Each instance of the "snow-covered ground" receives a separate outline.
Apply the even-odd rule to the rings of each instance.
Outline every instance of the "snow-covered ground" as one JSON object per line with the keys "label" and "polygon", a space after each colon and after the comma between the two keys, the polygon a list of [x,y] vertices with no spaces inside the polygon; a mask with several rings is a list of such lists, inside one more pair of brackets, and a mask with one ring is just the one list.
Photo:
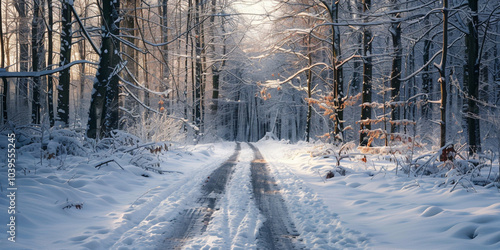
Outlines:
{"label": "snow-covered ground", "polygon": [[[1,249],[153,249],[161,245],[172,221],[183,211],[196,206],[202,186],[211,174],[235,152],[235,142],[224,142],[191,146],[174,146],[155,154],[142,149],[134,150],[134,154],[110,149],[77,155],[59,155],[41,160],[38,152],[25,147],[18,150],[16,185],[16,243],[9,242],[7,232],[9,202],[8,197],[6,167],[2,167],[0,210],[4,230],[0,230]],[[488,188],[475,186],[475,192],[458,187],[451,193],[452,185],[442,186],[444,178],[410,177],[394,171],[395,164],[386,157],[367,155],[367,162],[362,161],[360,156],[343,159],[340,164],[349,171],[346,176],[337,175],[329,180],[324,178],[327,171],[335,169],[335,158],[310,157],[322,145],[301,143],[297,144],[268,140],[254,143],[267,161],[287,207],[289,215],[300,235],[297,239],[298,244],[309,249],[493,249],[500,249],[500,193],[496,187]],[[259,229],[264,220],[253,196],[251,178],[251,165],[254,155],[247,143],[241,143],[241,151],[224,193],[215,197],[218,201],[204,233],[196,234],[184,242],[185,249],[256,249]],[[162,170],[164,174],[148,171],[135,165],[158,162],[157,170]],[[109,159],[115,160],[98,168],[94,167]]]}
{"label": "snow-covered ground", "polygon": [[[314,197],[318,202],[313,207],[327,206],[327,210],[339,220],[342,227],[362,233],[369,240],[365,248],[380,249],[500,249],[500,191],[494,187],[489,189],[479,186],[474,187],[477,192],[468,191],[459,186],[451,193],[452,185],[445,187],[441,185],[446,179],[425,177],[408,177],[402,173],[395,174],[395,164],[378,156],[368,156],[366,164],[360,157],[342,160],[340,165],[352,171],[345,176],[337,175],[333,178],[325,180],[326,171],[334,169],[336,159],[310,156],[317,146],[301,143],[294,145],[272,142],[263,142],[258,144],[259,148],[273,168],[287,197],[293,197],[300,193],[305,197]],[[294,206],[302,202],[288,199],[290,205]],[[315,214],[316,209],[309,210]],[[318,231],[323,225],[318,225]]]}

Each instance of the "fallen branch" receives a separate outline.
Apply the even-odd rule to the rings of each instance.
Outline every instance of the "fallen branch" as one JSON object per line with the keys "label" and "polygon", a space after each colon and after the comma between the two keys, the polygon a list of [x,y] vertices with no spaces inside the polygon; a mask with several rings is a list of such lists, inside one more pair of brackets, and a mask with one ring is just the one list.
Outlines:
{"label": "fallen branch", "polygon": [[110,160],[106,160],[96,165],[95,168],[100,169],[101,167],[102,166],[111,162],[113,162],[119,166],[122,170],[125,170],[119,163],[114,160],[116,159],[108,159]]}

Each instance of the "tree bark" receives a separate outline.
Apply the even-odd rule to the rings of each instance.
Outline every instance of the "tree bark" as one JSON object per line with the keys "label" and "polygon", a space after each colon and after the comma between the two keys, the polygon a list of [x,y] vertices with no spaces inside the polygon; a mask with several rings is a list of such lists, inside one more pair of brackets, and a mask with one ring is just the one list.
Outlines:
{"label": "tree bark", "polygon": [[441,118],[440,125],[440,147],[444,147],[446,143],[446,130],[447,126],[446,122],[447,96],[446,69],[447,54],[448,50],[447,48],[448,44],[448,0],[443,0],[443,6],[442,10],[443,16],[443,42],[441,56],[441,60],[440,64],[436,66],[439,73],[440,77],[438,81],[440,83],[441,95],[440,113]]}
{"label": "tree bark", "polygon": [[[27,16],[27,4],[25,0],[17,0],[16,4],[15,6],[18,12],[19,16],[19,28],[18,32],[19,48],[19,72],[27,72],[29,67],[29,32]],[[18,78],[18,87],[17,89],[18,95],[16,96],[17,100],[17,107],[19,112],[28,111],[29,109],[29,82],[27,78]]]}
{"label": "tree bark", "polygon": [[[423,92],[428,95],[424,99],[425,101],[422,106],[422,115],[425,120],[430,120],[431,118],[431,109],[430,105],[427,101],[431,98],[432,90],[432,79],[431,74],[429,70],[429,66],[427,65],[426,65],[423,70],[422,79],[422,86]],[[431,39],[430,40],[427,34],[426,37],[424,41],[423,56],[423,63],[427,63],[430,59]],[[429,24],[428,18],[427,16],[424,22],[425,24]]]}
{"label": "tree bark", "polygon": [[[372,110],[370,105],[372,101],[372,54],[372,35],[371,31],[369,27],[363,27],[363,75],[362,98],[361,125],[360,129],[363,130],[364,129],[371,130],[371,124],[364,124],[363,120],[370,119]],[[367,146],[369,139],[366,132],[361,131],[360,136],[360,146]],[[362,0],[363,6],[363,12],[366,14],[371,7],[371,0]],[[363,21],[368,22],[368,17],[365,17]]]}
{"label": "tree bark", "polygon": [[[3,124],[7,123],[8,120],[7,97],[9,93],[9,85],[7,79],[4,77],[2,77],[3,86],[2,101],[2,112]],[[0,68],[5,69],[5,46],[4,41],[3,24],[4,22],[2,16],[2,6],[0,2]]]}
{"label": "tree bark", "polygon": [[119,56],[118,56],[120,44],[110,36],[119,34],[118,19],[119,0],[103,0],[103,4],[102,8],[103,14],[103,30],[101,46],[101,52],[99,66],[93,87],[87,132],[88,138],[99,138],[108,136],[112,130],[118,128],[118,70]]}
{"label": "tree bark", "polygon": [[[401,37],[401,22],[399,21],[400,15],[399,11],[394,14],[390,30],[391,35],[392,39],[394,54],[392,60],[391,83],[391,102],[396,102],[400,100],[400,93],[402,60]],[[391,111],[391,120],[396,121],[400,119],[400,114],[398,105],[393,105]],[[391,123],[391,133],[395,133],[397,131],[397,127],[395,123]],[[398,4],[397,0],[391,0],[391,2],[394,6],[393,9],[398,11]]]}
{"label": "tree bark", "polygon": [[[307,108],[307,113],[306,134],[306,141],[308,142],[310,141],[311,125],[312,109],[312,105],[310,99],[312,96],[312,70],[310,67],[307,74],[307,93],[308,97],[307,104],[308,110]],[[308,61],[309,67],[311,66],[312,62],[312,58],[310,50],[310,41],[308,44]],[[310,35],[309,37],[309,42],[310,40]]]}
{"label": "tree bark", "polygon": [[[59,66],[61,67],[71,62],[72,33],[72,21],[71,23],[72,15],[71,9],[72,7],[73,1],[65,0],[62,2],[61,19],[61,42],[60,61]],[[58,93],[58,103],[57,107],[58,121],[63,123],[59,125],[66,126],[69,124],[69,110],[70,84],[71,80],[70,71],[70,67],[61,71],[59,78]]]}
{"label": "tree bark", "polygon": [[[43,44],[44,38],[44,30],[45,28],[43,22],[41,21],[40,14],[44,4],[43,0],[34,0],[33,3],[32,35],[32,71],[36,72],[43,68],[44,54]],[[32,123],[36,124],[40,124],[41,108],[41,104],[40,91],[42,82],[40,77],[34,77],[33,80],[32,91],[33,89],[32,100]]]}
{"label": "tree bark", "polygon": [[202,48],[201,39],[202,33],[200,19],[200,0],[195,0],[195,10],[194,15],[195,29],[194,27],[195,35],[195,70],[194,99],[194,123],[199,129],[196,133],[197,136],[201,131],[202,121],[202,98],[203,82],[203,77],[202,54]]}
{"label": "tree bark", "polygon": [[[48,25],[47,29],[48,45],[47,57],[48,70],[51,70],[53,65],[53,17],[52,4],[52,0],[47,0],[48,12]],[[51,127],[54,126],[55,121],[54,112],[54,107],[53,92],[54,94],[53,85],[53,77],[51,74],[47,76],[47,101],[49,117],[49,122]]]}
{"label": "tree bark", "polygon": [[468,33],[465,37],[466,51],[466,65],[464,75],[464,86],[466,87],[467,101],[466,117],[469,148],[469,155],[476,153],[481,151],[480,125],[478,117],[479,115],[479,107],[477,103],[479,96],[479,50],[478,27],[478,0],[469,0],[468,3],[471,13],[471,19],[468,24]]}

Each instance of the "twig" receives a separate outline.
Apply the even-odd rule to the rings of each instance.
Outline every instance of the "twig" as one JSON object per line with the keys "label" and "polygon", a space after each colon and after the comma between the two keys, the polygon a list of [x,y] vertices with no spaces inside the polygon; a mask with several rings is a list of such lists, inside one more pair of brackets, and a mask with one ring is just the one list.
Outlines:
{"label": "twig", "polygon": [[76,173],[69,179],[68,180],[66,183],[69,183],[76,175]]}
{"label": "twig", "polygon": [[326,182],[321,175],[318,169],[317,172],[319,176],[324,183],[326,183]]}
{"label": "twig", "polygon": [[141,198],[152,190],[160,187],[158,185],[157,187],[150,189],[138,197],[130,206],[131,209],[135,203]]}
{"label": "twig", "polygon": [[95,168],[100,169],[101,166],[105,164],[107,164],[111,162],[113,162],[117,164],[122,170],[125,170],[120,164],[113,159],[111,159],[100,163],[95,166]]}

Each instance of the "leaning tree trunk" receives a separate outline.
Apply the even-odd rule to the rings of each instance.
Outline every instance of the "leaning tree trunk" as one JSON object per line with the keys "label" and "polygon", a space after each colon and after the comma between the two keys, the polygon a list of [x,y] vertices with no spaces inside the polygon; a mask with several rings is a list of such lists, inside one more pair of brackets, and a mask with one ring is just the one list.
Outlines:
{"label": "leaning tree trunk", "polygon": [[99,67],[94,81],[87,132],[87,136],[91,138],[100,138],[104,136],[109,136],[110,132],[118,127],[118,81],[119,45],[118,41],[112,39],[112,35],[119,35],[118,19],[119,17],[118,11],[119,5],[119,0],[103,0],[102,13],[103,11],[103,30],[101,46]]}

